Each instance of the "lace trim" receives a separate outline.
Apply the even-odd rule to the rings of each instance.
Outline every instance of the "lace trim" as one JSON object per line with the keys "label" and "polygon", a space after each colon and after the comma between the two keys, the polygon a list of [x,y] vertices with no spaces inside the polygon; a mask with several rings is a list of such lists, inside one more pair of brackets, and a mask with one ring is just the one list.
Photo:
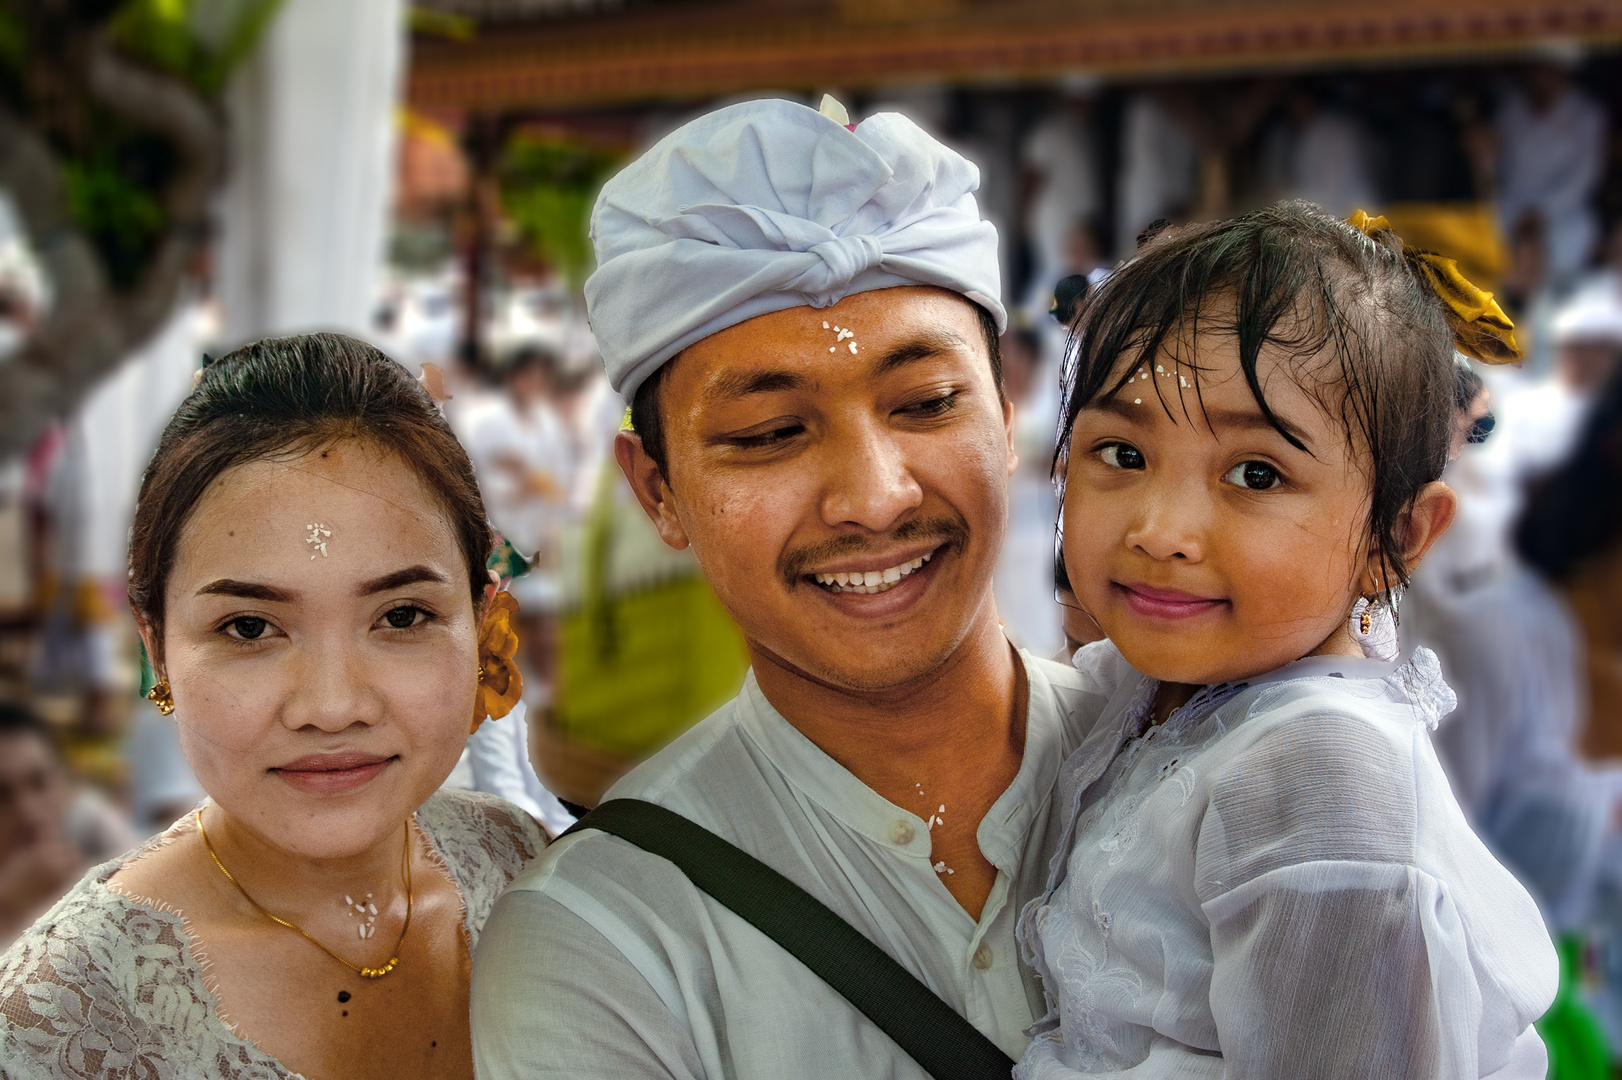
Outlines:
{"label": "lace trim", "polygon": [[[208,958],[190,933],[183,913],[163,904],[143,903],[105,884],[119,869],[183,835],[184,821],[127,856],[95,868],[0,958],[0,1074],[59,1080],[138,1080],[175,1076],[213,1080],[288,1080],[290,1071],[236,1034],[223,1018],[206,975]],[[543,831],[520,810],[490,796],[459,792],[435,794],[418,810],[418,824],[462,898],[470,950],[500,891],[546,845]]]}

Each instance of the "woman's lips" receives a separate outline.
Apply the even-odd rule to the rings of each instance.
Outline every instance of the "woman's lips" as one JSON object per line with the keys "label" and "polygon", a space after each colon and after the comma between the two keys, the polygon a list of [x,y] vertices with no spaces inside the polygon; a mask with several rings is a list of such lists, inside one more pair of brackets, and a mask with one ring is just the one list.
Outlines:
{"label": "woman's lips", "polygon": [[314,794],[338,794],[354,790],[366,784],[393,762],[396,758],[356,752],[340,752],[329,754],[311,754],[270,771],[299,790]]}
{"label": "woman's lips", "polygon": [[1184,619],[1206,614],[1226,604],[1226,599],[1199,596],[1177,590],[1160,588],[1142,584],[1130,584],[1115,582],[1115,587],[1122,592],[1128,607],[1135,613],[1146,617],[1160,619]]}

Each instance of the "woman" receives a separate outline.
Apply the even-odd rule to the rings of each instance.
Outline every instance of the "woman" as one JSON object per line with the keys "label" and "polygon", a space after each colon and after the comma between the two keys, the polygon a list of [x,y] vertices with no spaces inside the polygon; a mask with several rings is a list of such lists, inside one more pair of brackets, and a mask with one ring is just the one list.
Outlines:
{"label": "woman", "polygon": [[540,827],[510,804],[471,793],[437,793],[473,727],[517,701],[511,598],[491,585],[484,563],[493,541],[468,460],[426,393],[395,363],[360,341],[324,334],[258,342],[214,363],[168,426],[143,481],[131,542],[130,601],[159,679],[150,697],[176,719],[183,749],[209,800],[151,843],[90,873],[0,959],[0,1074],[18,1077],[199,1077],[220,1078],[472,1076],[467,998],[471,951],[496,895],[546,843]]}

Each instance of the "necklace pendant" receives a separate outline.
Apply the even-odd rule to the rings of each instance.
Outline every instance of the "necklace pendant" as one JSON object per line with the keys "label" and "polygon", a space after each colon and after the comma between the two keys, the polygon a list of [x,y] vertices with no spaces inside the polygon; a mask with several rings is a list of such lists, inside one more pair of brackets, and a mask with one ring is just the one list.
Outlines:
{"label": "necklace pendant", "polygon": [[399,957],[391,957],[385,965],[379,968],[362,967],[358,972],[363,978],[374,979],[380,978],[390,973],[399,963]]}

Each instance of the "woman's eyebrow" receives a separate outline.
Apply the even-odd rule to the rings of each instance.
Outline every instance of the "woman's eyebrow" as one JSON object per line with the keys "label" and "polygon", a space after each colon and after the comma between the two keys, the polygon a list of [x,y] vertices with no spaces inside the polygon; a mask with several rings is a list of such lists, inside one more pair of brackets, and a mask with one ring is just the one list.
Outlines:
{"label": "woman's eyebrow", "polygon": [[417,564],[362,583],[355,588],[355,595],[362,597],[422,582],[446,583],[446,577],[427,565]]}
{"label": "woman's eyebrow", "polygon": [[228,579],[218,579],[198,589],[196,595],[217,595],[252,599],[275,603],[291,603],[296,596],[293,592],[265,584]]}

